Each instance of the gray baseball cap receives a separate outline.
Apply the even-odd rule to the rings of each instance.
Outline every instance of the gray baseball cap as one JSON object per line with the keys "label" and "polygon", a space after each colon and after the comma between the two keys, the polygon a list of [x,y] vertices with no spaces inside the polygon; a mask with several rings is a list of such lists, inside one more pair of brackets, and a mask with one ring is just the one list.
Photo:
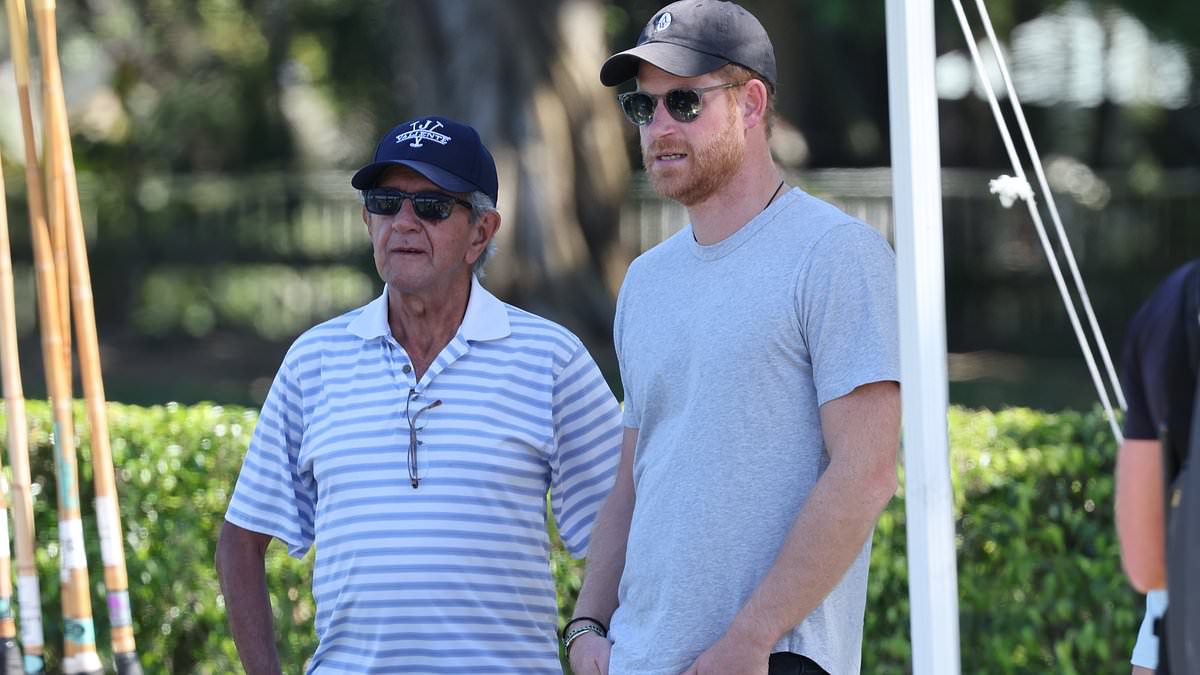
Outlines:
{"label": "gray baseball cap", "polygon": [[605,86],[616,86],[636,76],[641,61],[645,61],[679,77],[692,77],[711,72],[729,63],[734,63],[750,69],[764,78],[773,92],[776,86],[776,65],[773,46],[766,31],[753,15],[738,4],[724,0],[679,0],[661,9],[647,24],[639,36],[635,47],[611,56],[603,65],[599,76]]}

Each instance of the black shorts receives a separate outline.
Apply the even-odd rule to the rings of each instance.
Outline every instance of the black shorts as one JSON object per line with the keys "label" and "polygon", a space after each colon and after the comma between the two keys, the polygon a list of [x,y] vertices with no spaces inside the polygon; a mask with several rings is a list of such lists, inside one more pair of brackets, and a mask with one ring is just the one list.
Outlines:
{"label": "black shorts", "polygon": [[788,652],[770,654],[768,675],[829,675],[824,670],[808,657]]}

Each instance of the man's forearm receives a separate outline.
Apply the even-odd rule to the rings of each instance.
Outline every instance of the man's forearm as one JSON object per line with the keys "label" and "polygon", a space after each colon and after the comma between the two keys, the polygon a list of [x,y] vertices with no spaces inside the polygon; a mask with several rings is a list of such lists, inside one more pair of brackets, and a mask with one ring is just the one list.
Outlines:
{"label": "man's forearm", "polygon": [[267,587],[264,560],[266,545],[270,539],[261,539],[262,535],[252,533],[226,522],[218,543],[216,562],[230,628],[243,665],[248,675],[281,675],[281,670],[274,636],[272,611]]}
{"label": "man's forearm", "polygon": [[1165,543],[1165,523],[1162,457],[1162,443],[1151,440],[1126,439],[1119,448],[1116,475],[1116,519],[1122,562],[1133,586],[1143,592],[1164,587],[1166,582]]}
{"label": "man's forearm", "polygon": [[598,515],[592,532],[588,550],[585,580],[575,605],[574,616],[587,616],[608,622],[618,603],[617,592],[624,565],[627,543],[635,499],[632,481],[632,458],[637,437],[637,430],[626,428],[622,448],[622,455],[615,484]]}
{"label": "man's forearm", "polygon": [[819,605],[842,578],[860,551],[895,487],[894,472],[890,488],[885,478],[881,478],[874,487],[843,480],[827,471],[815,487],[792,528],[773,566],[734,620],[730,630],[769,649],[788,631],[800,623]]}
{"label": "man's forearm", "polygon": [[821,425],[831,461],[807,498],[770,570],[733,621],[727,632],[766,651],[795,625],[799,625],[842,579],[871,534],[878,517],[897,489],[896,464],[900,417],[899,390],[896,383],[884,381],[861,386],[844,397],[830,401],[821,407]]}
{"label": "man's forearm", "polygon": [[574,616],[588,616],[608,622],[617,605],[617,590],[623,570],[632,506],[631,500],[627,507],[622,496],[614,492],[609,496],[605,506],[597,517],[590,544],[586,568],[586,576],[575,606]]}

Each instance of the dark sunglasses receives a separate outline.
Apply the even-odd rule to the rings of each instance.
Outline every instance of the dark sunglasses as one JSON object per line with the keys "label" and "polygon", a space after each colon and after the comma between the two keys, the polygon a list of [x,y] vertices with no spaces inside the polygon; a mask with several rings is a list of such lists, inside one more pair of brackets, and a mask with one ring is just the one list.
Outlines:
{"label": "dark sunglasses", "polygon": [[746,81],[721,84],[703,88],[673,89],[664,94],[652,94],[640,91],[622,93],[617,96],[625,116],[637,126],[644,126],[651,123],[659,100],[663,100],[666,109],[672,118],[680,122],[689,123],[698,118],[702,110],[703,95],[711,91],[742,86]]}
{"label": "dark sunglasses", "polygon": [[435,192],[410,193],[391,188],[373,188],[363,191],[364,205],[368,212],[380,215],[394,215],[400,211],[405,199],[411,200],[414,213],[421,219],[427,221],[440,221],[449,217],[455,204],[459,204],[468,208],[473,208],[469,202],[445,193]]}

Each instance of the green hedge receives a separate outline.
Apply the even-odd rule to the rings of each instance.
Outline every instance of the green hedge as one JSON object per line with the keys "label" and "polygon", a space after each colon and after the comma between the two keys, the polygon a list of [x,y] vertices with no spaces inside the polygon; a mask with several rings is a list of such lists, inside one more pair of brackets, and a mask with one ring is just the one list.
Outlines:
{"label": "green hedge", "polygon": [[[1125,671],[1142,605],[1121,575],[1112,514],[1114,445],[1101,414],[1047,413],[1018,409],[995,412],[954,410],[950,414],[956,521],[963,672],[1016,673],[1084,673]],[[110,430],[118,476],[138,649],[147,673],[240,673],[212,563],[215,541],[226,503],[256,418],[253,410],[209,405],[143,407],[110,405]],[[883,515],[875,536],[864,641],[863,673],[911,672],[905,544],[905,513],[902,493]],[[29,402],[39,566],[49,666],[54,671],[60,646],[56,547],[57,535],[49,414],[44,402]],[[313,649],[310,561],[292,561],[277,543],[268,558],[281,655],[296,670]],[[109,653],[101,568],[92,513],[85,520],[99,648]],[[551,562],[559,584],[563,614],[569,613],[582,576],[581,566],[556,547]],[[81,407],[77,412],[84,456],[80,463],[84,505],[91,503],[91,474],[86,455],[88,437]]]}
{"label": "green hedge", "polygon": [[[256,420],[254,410],[206,405],[141,407],[110,404],[110,434],[117,477],[137,646],[146,673],[221,674],[242,672],[227,626],[213,562],[215,543],[229,495]],[[50,413],[43,401],[27,403],[31,434],[31,470],[35,496],[35,519],[48,671],[55,672],[62,647],[58,579],[56,503]],[[273,544],[269,564],[285,663],[300,664],[314,646],[309,566],[289,558],[281,545]],[[103,576],[92,506],[92,477],[87,452],[91,443],[82,406],[76,406],[76,427],[80,434],[80,482],[98,648],[107,664],[111,653],[103,589]],[[7,474],[7,447],[3,456]],[[295,664],[287,672],[298,672]]]}
{"label": "green hedge", "polygon": [[[963,673],[1128,673],[1129,659],[1145,602],[1130,588],[1122,572],[1113,516],[1115,444],[1102,412],[1048,414],[1020,408],[994,412],[951,409],[949,417],[957,557],[962,665]],[[911,673],[906,556],[905,506],[902,488],[877,525],[872,554],[863,655],[863,673]]]}

